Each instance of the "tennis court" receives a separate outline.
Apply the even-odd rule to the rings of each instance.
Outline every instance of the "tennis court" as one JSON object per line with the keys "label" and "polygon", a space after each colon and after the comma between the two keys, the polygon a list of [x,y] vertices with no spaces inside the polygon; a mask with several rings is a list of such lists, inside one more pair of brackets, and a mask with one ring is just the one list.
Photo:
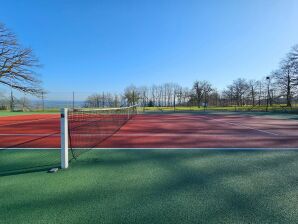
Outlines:
{"label": "tennis court", "polygon": [[[104,129],[113,128],[112,121],[106,122],[99,121],[103,127],[97,133],[94,127],[84,124],[83,136],[81,141],[86,140],[82,144],[86,149],[90,148],[89,141],[93,140],[92,148],[277,148],[297,148],[298,144],[298,118],[294,115],[289,117],[275,116],[260,116],[243,114],[227,113],[163,113],[159,114],[139,114],[135,116],[119,129],[111,134],[107,133]],[[0,117],[0,148],[60,148],[60,114],[43,114],[41,115],[31,115],[4,117]],[[103,141],[95,141],[101,137],[105,137]],[[89,118],[85,118],[87,123]]]}
{"label": "tennis court", "polygon": [[158,113],[138,114],[128,117],[120,113],[111,113],[105,118],[86,111],[78,113],[69,113],[69,123],[70,151],[74,153],[85,152],[74,159],[70,153],[70,167],[53,174],[46,173],[51,167],[60,167],[61,147],[61,114],[46,114],[0,117],[0,169],[0,192],[1,196],[0,219],[7,223],[186,223],[294,223],[298,218],[297,196],[298,144],[298,120],[296,115],[258,115],[239,113]]}

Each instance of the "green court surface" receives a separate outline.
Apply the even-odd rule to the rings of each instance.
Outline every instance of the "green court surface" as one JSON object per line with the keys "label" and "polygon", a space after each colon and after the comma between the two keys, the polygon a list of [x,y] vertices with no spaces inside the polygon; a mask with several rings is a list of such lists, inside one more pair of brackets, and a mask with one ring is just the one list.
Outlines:
{"label": "green court surface", "polygon": [[[296,223],[298,219],[298,151],[266,150],[205,150],[187,149],[115,150],[93,150],[80,156],[77,160],[72,162],[70,169],[51,174],[44,169],[37,168],[29,171],[3,172],[0,178],[0,219],[2,223],[139,223]],[[0,154],[7,162],[0,165],[2,171],[3,166],[13,168],[12,164],[23,160],[24,152],[4,150]],[[32,167],[39,162],[38,157],[39,151],[26,151],[36,159],[31,159]],[[43,151],[42,158],[46,158]]]}
{"label": "green court surface", "polygon": [[53,167],[57,167],[60,166],[60,149],[0,149],[0,176],[8,176],[35,172],[42,171],[46,171]]}

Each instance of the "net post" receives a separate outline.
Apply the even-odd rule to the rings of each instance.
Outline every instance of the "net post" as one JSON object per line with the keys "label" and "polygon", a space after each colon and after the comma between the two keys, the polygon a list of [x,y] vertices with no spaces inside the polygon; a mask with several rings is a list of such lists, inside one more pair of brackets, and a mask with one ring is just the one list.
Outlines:
{"label": "net post", "polygon": [[69,139],[68,132],[68,109],[66,108],[62,108],[61,111],[61,119],[60,117],[61,123],[61,168],[64,169],[68,168],[68,147],[68,137]]}

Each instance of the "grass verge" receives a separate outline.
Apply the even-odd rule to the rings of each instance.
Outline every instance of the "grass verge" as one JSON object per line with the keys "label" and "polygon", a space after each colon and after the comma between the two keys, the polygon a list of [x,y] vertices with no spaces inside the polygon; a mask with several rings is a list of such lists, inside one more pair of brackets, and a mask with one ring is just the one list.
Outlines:
{"label": "grass verge", "polygon": [[13,116],[26,115],[43,114],[56,114],[60,112],[57,110],[46,110],[44,111],[32,111],[28,112],[18,111],[13,112],[9,111],[0,111],[0,117],[3,116]]}

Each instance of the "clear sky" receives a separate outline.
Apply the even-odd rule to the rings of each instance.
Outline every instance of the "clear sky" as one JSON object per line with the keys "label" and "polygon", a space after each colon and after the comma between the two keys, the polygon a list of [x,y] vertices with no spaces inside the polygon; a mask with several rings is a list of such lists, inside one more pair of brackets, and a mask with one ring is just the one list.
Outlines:
{"label": "clear sky", "polygon": [[172,82],[191,87],[193,80],[208,80],[217,87],[221,89],[238,77],[242,77],[250,79],[258,79],[268,74],[278,66],[278,62],[289,50],[293,45],[298,43],[298,0],[193,0],[53,0],[0,0],[1,11],[0,16],[0,21],[15,32],[23,45],[32,47],[43,66],[39,71],[42,76],[45,88],[50,91],[107,91],[120,92],[127,85],[134,84],[138,86],[156,84],[167,82]]}

